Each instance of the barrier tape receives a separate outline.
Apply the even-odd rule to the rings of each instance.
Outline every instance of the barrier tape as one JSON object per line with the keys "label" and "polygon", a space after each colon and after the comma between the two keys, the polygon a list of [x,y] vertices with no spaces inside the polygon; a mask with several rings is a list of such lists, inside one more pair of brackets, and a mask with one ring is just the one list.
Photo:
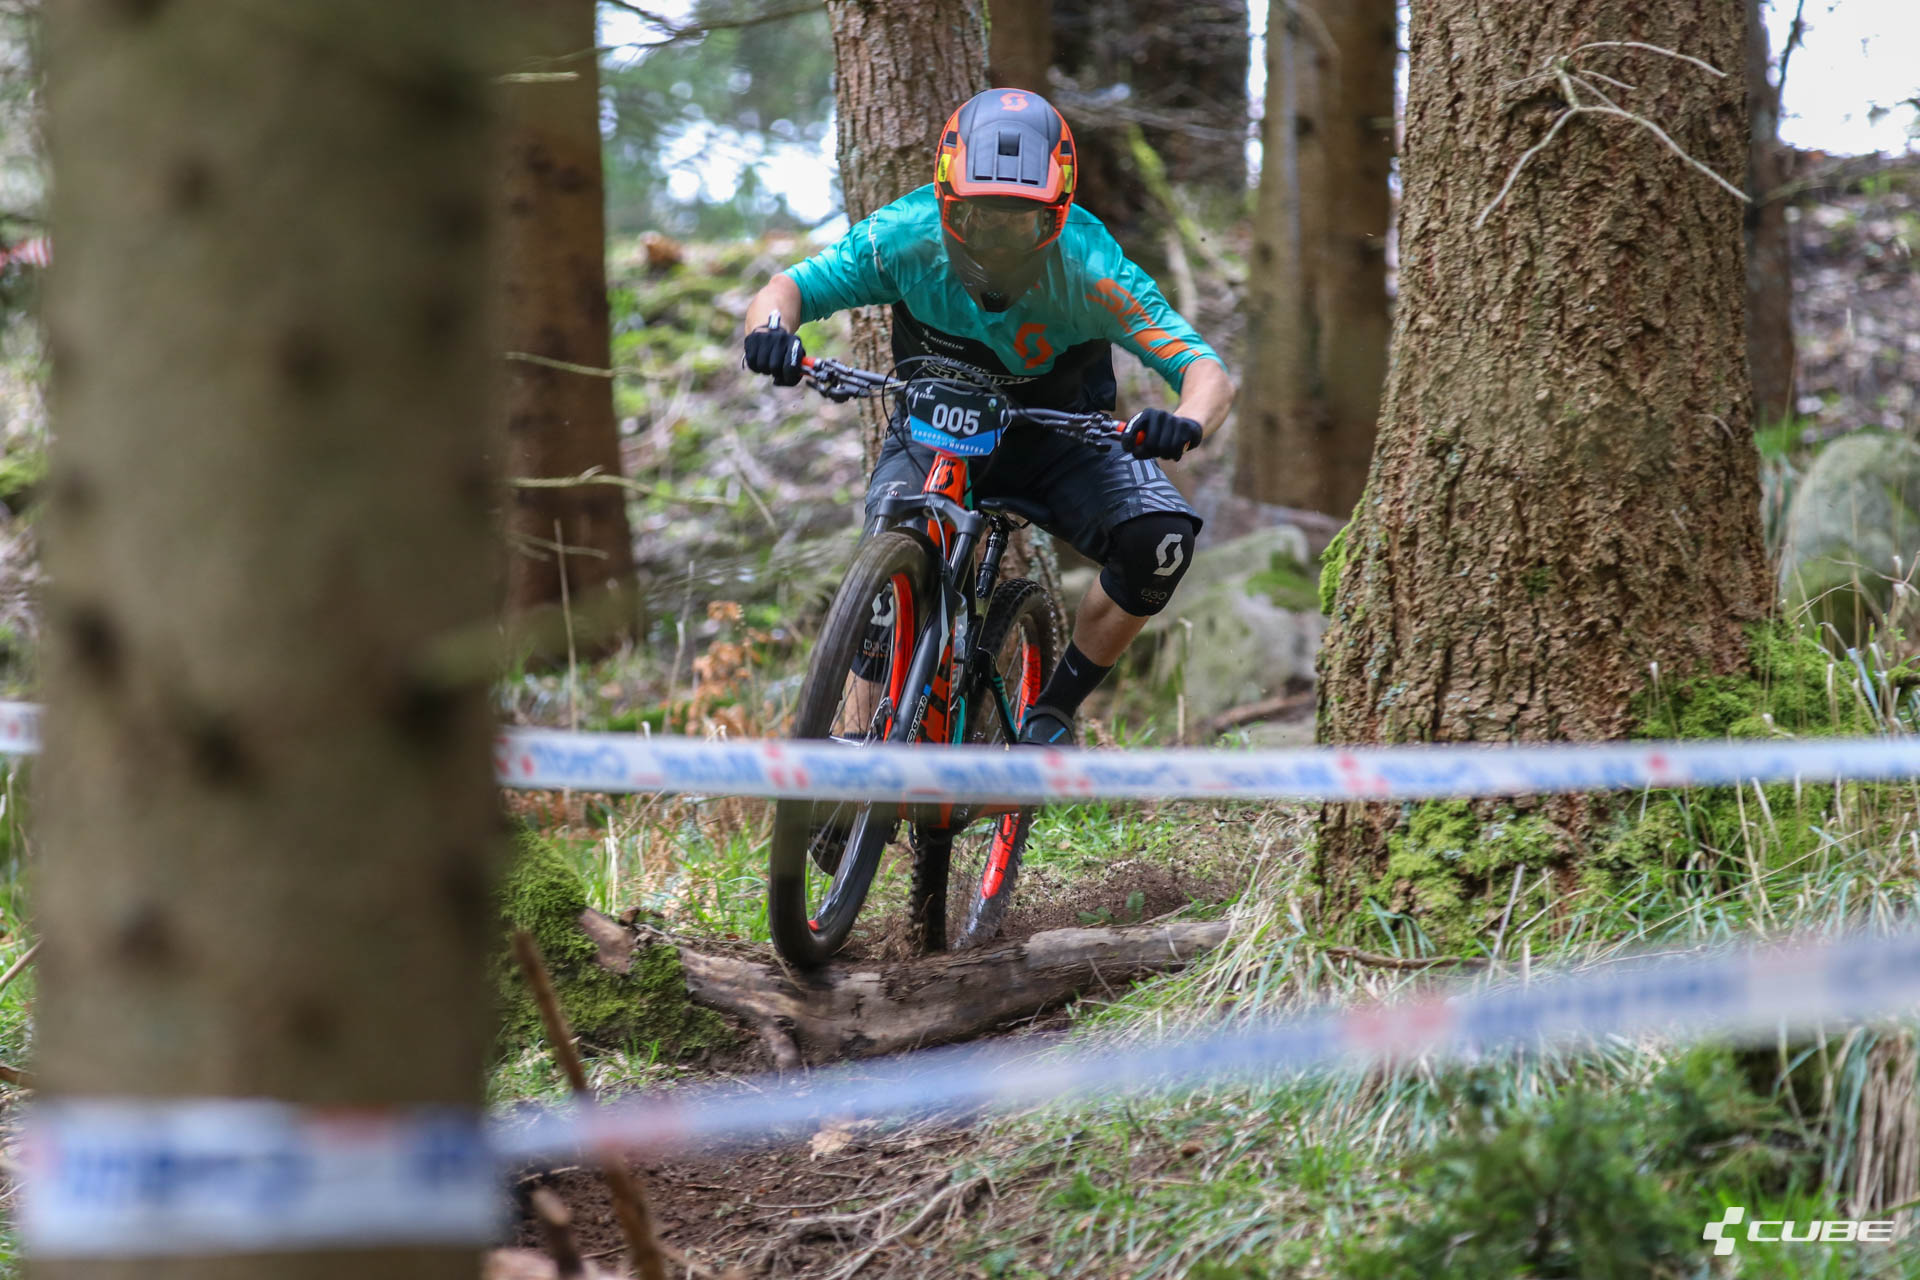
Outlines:
{"label": "barrier tape", "polygon": [[1466,1060],[1524,1044],[1560,1045],[1641,1036],[1759,1040],[1852,1019],[1913,1012],[1920,999],[1920,932],[1674,957],[1647,954],[1521,985],[1460,984],[1392,1004],[1331,1010],[1177,1039],[1046,1052],[1004,1043],[937,1049],[814,1073],[800,1082],[770,1077],[731,1086],[679,1090],[602,1106],[515,1110],[497,1114],[483,1133],[442,1114],[400,1113],[352,1119],[265,1102],[73,1100],[38,1104],[29,1111],[23,1232],[30,1252],[50,1258],[281,1249],[368,1242],[481,1243],[492,1238],[499,1213],[480,1204],[479,1183],[497,1188],[506,1167],[596,1150],[651,1152],[719,1148],[796,1136],[826,1121],[890,1119],[1251,1080],[1277,1073],[1355,1068],[1416,1055]]}
{"label": "barrier tape", "polygon": [[[1841,738],[1808,740],[1419,746],[1238,751],[1199,748],[1119,751],[882,745],[857,747],[807,740],[707,741],[514,727],[495,736],[494,761],[499,784],[514,788],[628,793],[659,792],[913,803],[1042,803],[1094,799],[1403,800],[1732,785],[1748,782],[1894,781],[1920,778],[1920,738]],[[39,709],[28,703],[0,703],[0,754],[28,755],[39,751]]]}
{"label": "barrier tape", "polygon": [[27,1117],[21,1229],[31,1251],[42,1257],[115,1257],[206,1252],[215,1253],[374,1245],[464,1245],[492,1238],[505,1222],[497,1172],[482,1126],[471,1112],[442,1108],[404,1112],[307,1109],[269,1100],[128,1100],[64,1099],[33,1104]]}

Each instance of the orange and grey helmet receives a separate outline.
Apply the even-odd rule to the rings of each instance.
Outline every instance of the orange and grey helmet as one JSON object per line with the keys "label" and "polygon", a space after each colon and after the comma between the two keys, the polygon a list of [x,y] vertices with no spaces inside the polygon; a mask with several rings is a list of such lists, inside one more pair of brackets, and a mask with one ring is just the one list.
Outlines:
{"label": "orange and grey helmet", "polygon": [[1017,89],[991,89],[968,100],[950,117],[943,129],[936,159],[935,184],[948,259],[969,294],[987,311],[1004,311],[1037,281],[1062,230],[1073,198],[1076,162],[1072,133],[1058,111],[1036,93]]}

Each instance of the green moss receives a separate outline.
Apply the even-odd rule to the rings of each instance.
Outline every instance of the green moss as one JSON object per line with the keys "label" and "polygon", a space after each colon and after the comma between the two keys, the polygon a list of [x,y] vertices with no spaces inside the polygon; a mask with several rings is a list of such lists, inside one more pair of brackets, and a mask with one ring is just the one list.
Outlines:
{"label": "green moss", "polygon": [[[1467,800],[1438,800],[1411,806],[1401,827],[1389,836],[1386,873],[1372,888],[1372,897],[1397,911],[1411,915],[1438,952],[1469,954],[1480,949],[1476,939],[1490,921],[1489,912],[1504,908],[1514,868],[1522,864],[1539,869],[1560,855],[1557,829],[1543,819],[1502,808],[1483,818]],[[1528,887],[1514,911],[1524,918],[1545,904],[1527,902],[1545,892],[1537,883]]]}
{"label": "green moss", "polygon": [[[1609,898],[1662,875],[1750,875],[1751,865],[1780,866],[1815,848],[1836,796],[1833,789],[1774,784],[1759,789],[1707,788],[1651,792],[1634,804],[1624,804],[1581,868],[1582,882]],[[1763,739],[1788,734],[1798,737],[1874,734],[1878,727],[1871,711],[1850,688],[1849,673],[1811,634],[1774,623],[1750,632],[1751,667],[1745,672],[1662,683],[1645,691],[1635,702],[1635,737],[1651,739]],[[1862,788],[1850,784],[1839,793],[1843,805],[1857,800]]]}
{"label": "green moss", "polygon": [[1543,597],[1551,588],[1555,579],[1552,569],[1541,564],[1529,570],[1522,577],[1523,586],[1531,599],[1537,600]]}
{"label": "green moss", "polygon": [[1248,578],[1249,594],[1264,594],[1278,607],[1293,611],[1306,611],[1318,608],[1316,584],[1309,578],[1307,567],[1283,551],[1272,553],[1268,567],[1253,574]]}
{"label": "green moss", "polygon": [[550,971],[563,1011],[575,1033],[588,1040],[650,1043],[665,1057],[680,1057],[734,1043],[734,1033],[717,1014],[689,1003],[677,951],[664,945],[636,950],[629,974],[607,972],[596,963],[597,947],[576,924],[587,905],[585,883],[561,845],[530,831],[518,838],[516,857],[501,894],[502,946],[494,964],[502,1047],[513,1047],[545,1039],[539,1016],[511,950],[511,936],[517,928],[531,933]]}
{"label": "green moss", "polygon": [[1347,537],[1351,526],[1351,522],[1337,531],[1321,555],[1318,594],[1320,612],[1332,616],[1341,576],[1345,566]]}
{"label": "green moss", "polygon": [[1701,677],[1649,687],[1634,701],[1635,737],[1669,739],[1767,738],[1779,731],[1801,736],[1828,736],[1873,733],[1876,728],[1870,707],[1865,706],[1849,691],[1846,672],[1834,672],[1835,658],[1809,633],[1774,623],[1750,631],[1751,670],[1730,675]]}

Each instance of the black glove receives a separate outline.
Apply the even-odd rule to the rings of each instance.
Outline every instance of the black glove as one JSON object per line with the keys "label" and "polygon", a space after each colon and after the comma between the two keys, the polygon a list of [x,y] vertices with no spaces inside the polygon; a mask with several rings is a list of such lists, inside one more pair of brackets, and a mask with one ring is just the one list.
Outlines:
{"label": "black glove", "polygon": [[803,343],[797,336],[773,323],[746,333],[744,341],[744,363],[750,371],[771,376],[777,386],[794,386],[800,382],[803,374],[802,360],[806,354]]}
{"label": "black glove", "polygon": [[1149,408],[1140,411],[1129,420],[1122,435],[1124,448],[1137,459],[1159,458],[1177,459],[1200,443],[1203,434],[1201,425],[1165,409]]}

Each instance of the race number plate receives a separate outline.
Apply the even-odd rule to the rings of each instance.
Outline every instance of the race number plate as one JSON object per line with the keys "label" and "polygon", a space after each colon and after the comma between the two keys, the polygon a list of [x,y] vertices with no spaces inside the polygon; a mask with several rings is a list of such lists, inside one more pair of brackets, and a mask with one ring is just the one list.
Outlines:
{"label": "race number plate", "polygon": [[915,442],[958,456],[977,457],[991,454],[1006,427],[1010,409],[1007,399],[998,393],[939,382],[919,382],[908,387],[905,397],[909,418],[909,433]]}

